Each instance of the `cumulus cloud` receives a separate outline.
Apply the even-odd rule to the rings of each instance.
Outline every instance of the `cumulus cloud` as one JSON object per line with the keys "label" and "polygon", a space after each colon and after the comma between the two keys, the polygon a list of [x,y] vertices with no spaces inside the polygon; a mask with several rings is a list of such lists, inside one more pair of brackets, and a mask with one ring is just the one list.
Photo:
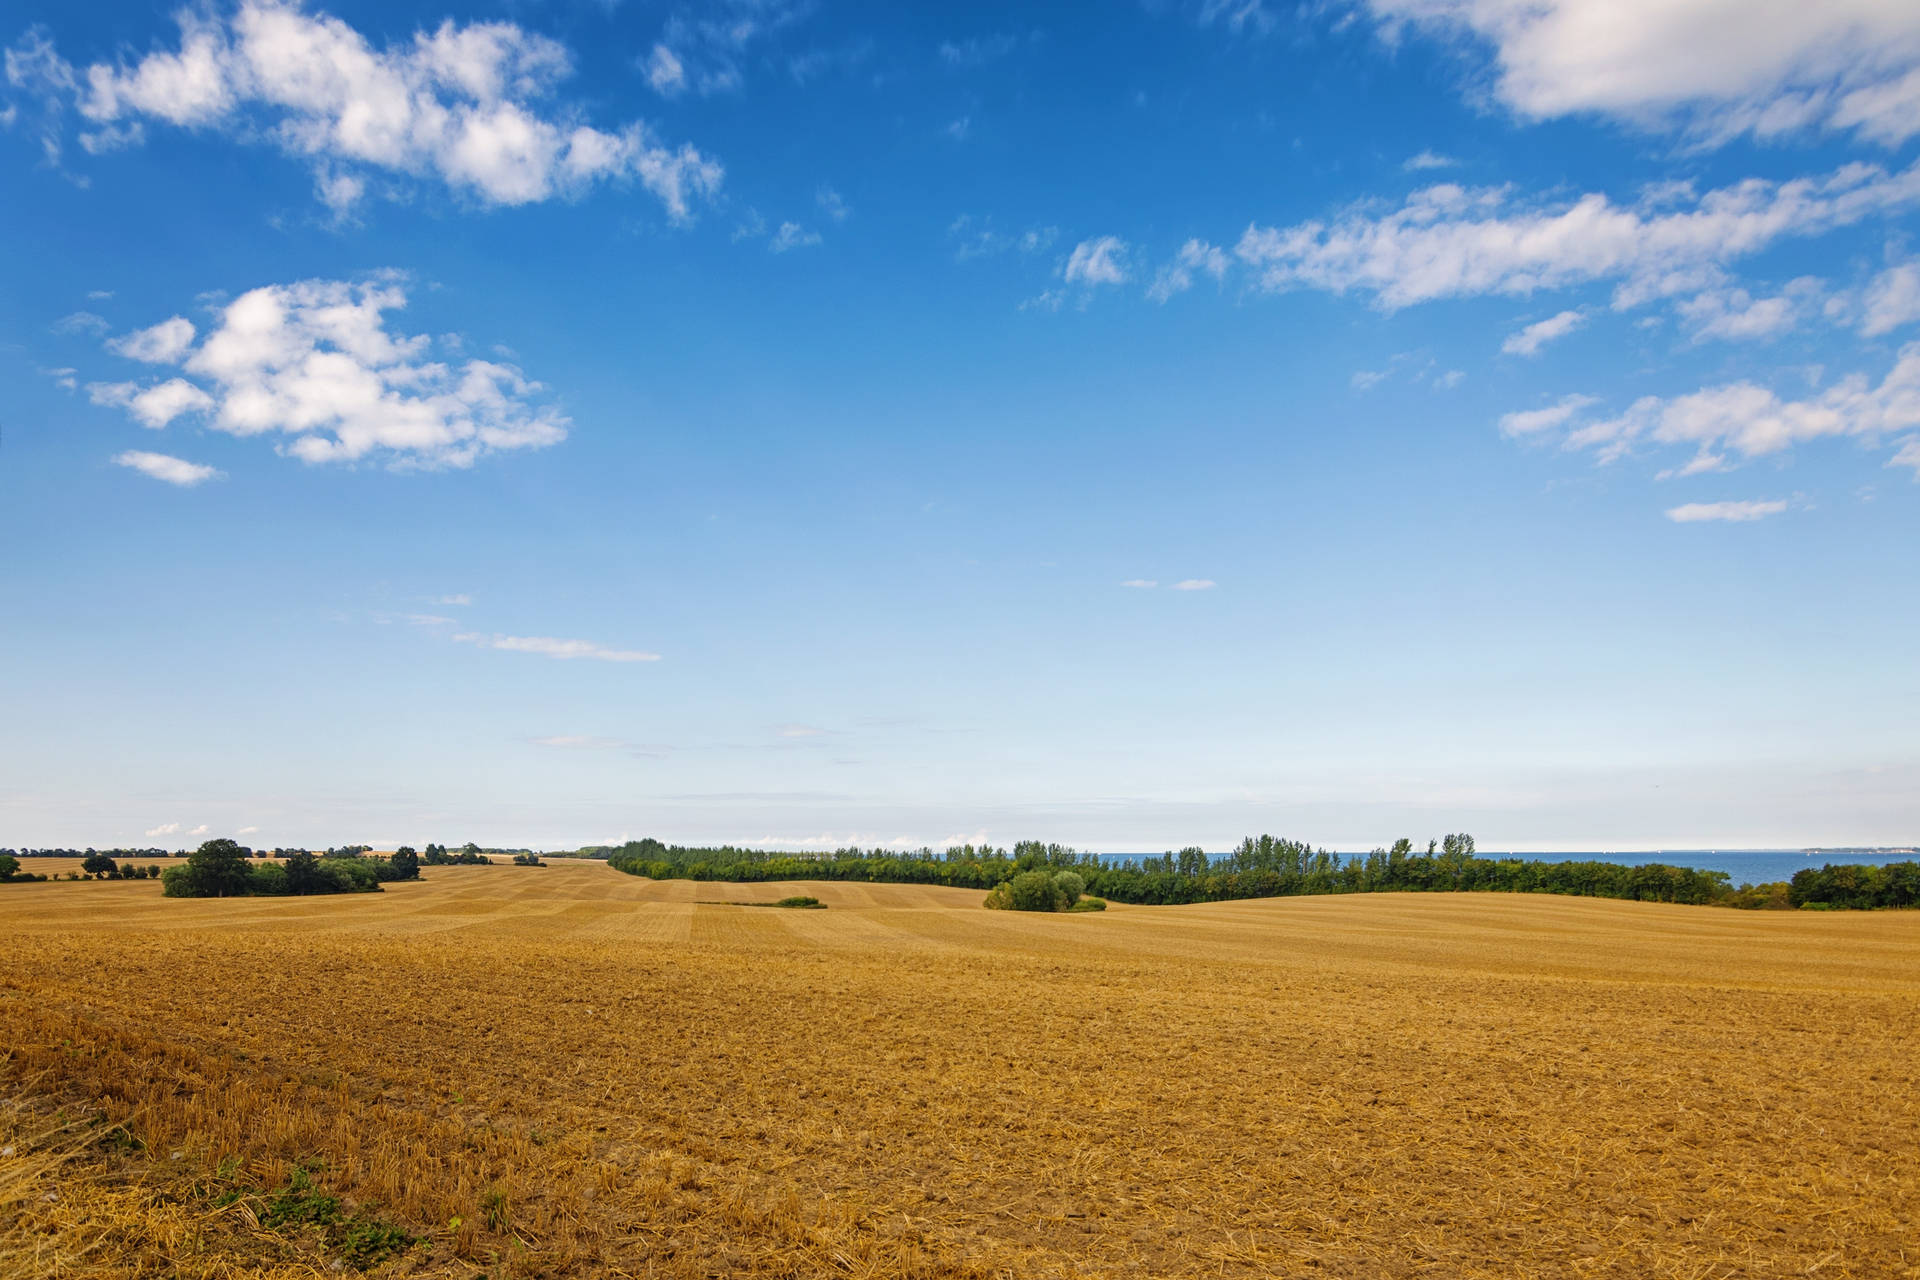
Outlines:
{"label": "cumulus cloud", "polygon": [[94,404],[124,408],[142,425],[151,429],[162,429],[183,414],[206,412],[214,407],[215,401],[205,391],[184,379],[172,378],[150,386],[129,382],[88,384],[89,397]]}
{"label": "cumulus cloud", "polygon": [[1822,176],[1779,182],[1751,179],[1701,194],[1670,190],[1644,193],[1634,205],[1617,205],[1604,194],[1588,193],[1565,205],[1528,205],[1503,188],[1472,190],[1448,183],[1414,192],[1399,208],[1384,212],[1363,204],[1330,221],[1311,221],[1286,227],[1249,226],[1234,250],[1266,291],[1307,288],[1368,294],[1386,310],[1448,297],[1515,295],[1606,280],[1618,281],[1613,305],[1623,307],[1721,285],[1724,265],[1791,237],[1809,237],[1920,206],[1920,163],[1897,172],[1856,162]]}
{"label": "cumulus cloud", "polygon": [[1173,261],[1160,269],[1148,290],[1150,300],[1163,303],[1191,287],[1196,271],[1210,276],[1217,282],[1222,281],[1229,267],[1229,260],[1225,251],[1203,240],[1189,238]]}
{"label": "cumulus cloud", "polygon": [[769,242],[769,249],[775,253],[783,253],[796,248],[816,245],[820,243],[822,238],[819,233],[810,231],[795,222],[788,221],[782,223]]}
{"label": "cumulus cloud", "polygon": [[1881,144],[1896,145],[1920,131],[1920,8],[1906,0],[1590,0],[1364,0],[1392,36],[1409,26],[1492,53],[1492,91],[1497,100],[1522,117],[1536,120],[1585,113],[1605,114],[1647,128],[1682,128],[1710,142],[1749,132],[1763,138],[1808,128],[1850,130]]}
{"label": "cumulus cloud", "polygon": [[1403,162],[1403,169],[1409,172],[1427,171],[1454,167],[1459,163],[1454,158],[1437,153],[1431,150],[1424,150]]}
{"label": "cumulus cloud", "polygon": [[659,661],[661,655],[651,652],[614,649],[583,640],[462,632],[451,637],[455,641],[492,649],[536,654],[559,660],[585,659],[623,663]]}
{"label": "cumulus cloud", "polygon": [[118,354],[146,363],[169,364],[177,362],[191,346],[196,333],[195,326],[183,317],[176,316],[146,329],[139,330],[108,343],[108,348]]}
{"label": "cumulus cloud", "polygon": [[1126,263],[1128,248],[1126,242],[1115,236],[1108,235],[1080,242],[1072,251],[1064,271],[1064,279],[1069,284],[1081,284],[1091,287],[1123,284],[1129,279]]}
{"label": "cumulus cloud", "polygon": [[182,825],[176,821],[159,825],[154,828],[145,831],[145,836],[151,838],[173,835],[179,833]]}
{"label": "cumulus cloud", "polygon": [[[1811,397],[1785,400],[1772,390],[1744,380],[1675,397],[1644,396],[1613,417],[1585,418],[1581,412],[1596,402],[1590,397],[1569,397],[1552,409],[1538,411],[1517,430],[1512,423],[1528,416],[1509,414],[1500,424],[1510,436],[1567,426],[1563,444],[1568,449],[1590,451],[1601,462],[1613,461],[1642,445],[1692,447],[1696,457],[1678,475],[1725,469],[1729,453],[1746,460],[1782,453],[1796,445],[1826,438],[1856,438],[1870,444],[1920,426],[1920,342],[1905,346],[1879,385],[1855,373]],[[1908,465],[1900,453],[1888,465]]]}
{"label": "cumulus cloud", "polygon": [[1750,522],[1785,511],[1788,505],[1785,501],[1746,500],[1685,504],[1668,509],[1665,513],[1668,519],[1677,523],[1718,522]]}
{"label": "cumulus cloud", "polygon": [[382,456],[395,466],[466,467],[487,453],[551,446],[565,438],[569,420],[533,399],[543,388],[509,363],[475,359],[450,364],[432,359],[430,338],[396,333],[387,326],[385,313],[406,306],[406,290],[397,277],[387,276],[359,282],[317,280],[253,289],[223,307],[213,328],[199,343],[174,353],[185,374],[150,386],[130,382],[89,384],[95,403],[121,406],[146,427],[162,428],[183,415],[201,415],[209,428],[244,437],[273,433],[289,437],[282,450],[310,464]]}
{"label": "cumulus cloud", "polygon": [[664,97],[675,97],[687,87],[687,77],[684,65],[676,54],[664,44],[656,44],[644,67],[644,72],[650,86]]}
{"label": "cumulus cloud", "polygon": [[454,23],[381,47],[337,17],[307,11],[293,0],[244,0],[227,16],[183,9],[178,48],[155,50],[132,62],[96,63],[80,71],[60,61],[38,32],[29,36],[65,75],[39,67],[28,77],[24,42],[8,52],[9,82],[72,106],[85,123],[80,142],[92,153],[139,143],[147,123],[216,131],[237,139],[270,141],[311,165],[318,197],[338,214],[349,212],[376,177],[396,191],[425,176],[486,205],[517,205],[580,194],[599,181],[637,181],[662,202],[673,221],[690,220],[693,203],[719,189],[722,167],[689,145],[670,147],[639,121],[608,131],[586,124],[581,109],[552,102],[555,88],[572,73],[570,53],[557,42],[507,22]]}
{"label": "cumulus cloud", "polygon": [[1585,323],[1585,314],[1576,310],[1566,310],[1530,325],[1509,336],[1502,344],[1502,353],[1533,357],[1547,343],[1571,333]]}
{"label": "cumulus cloud", "polygon": [[1868,286],[1865,296],[1865,313],[1861,327],[1864,336],[1879,336],[1904,325],[1920,319],[1920,263],[1907,262],[1884,271]]}
{"label": "cumulus cloud", "polygon": [[194,463],[168,455],[143,451],[126,451],[115,456],[113,460],[116,464],[134,469],[152,478],[181,487],[194,487],[210,479],[221,477],[223,473],[213,467]]}
{"label": "cumulus cloud", "polygon": [[1172,589],[1178,591],[1200,591],[1213,589],[1218,585],[1215,581],[1207,579],[1187,579],[1173,584]]}

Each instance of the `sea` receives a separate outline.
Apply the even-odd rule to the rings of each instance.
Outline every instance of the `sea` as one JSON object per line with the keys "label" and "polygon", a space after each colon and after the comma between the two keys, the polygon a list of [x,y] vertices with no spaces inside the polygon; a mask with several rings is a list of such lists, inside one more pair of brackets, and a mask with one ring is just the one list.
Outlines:
{"label": "sea", "polygon": [[[1671,849],[1623,852],[1504,850],[1481,847],[1475,851],[1480,858],[1513,858],[1551,862],[1594,861],[1634,866],[1655,863],[1727,873],[1733,886],[1787,881],[1799,870],[1827,865],[1877,865],[1890,862],[1920,860],[1920,854],[1912,850],[1878,853],[1835,849],[1810,852],[1799,849]],[[1101,853],[1103,863],[1161,856],[1157,853]],[[1347,850],[1341,853],[1343,862],[1356,854]],[[1214,852],[1215,860],[1227,856]]]}

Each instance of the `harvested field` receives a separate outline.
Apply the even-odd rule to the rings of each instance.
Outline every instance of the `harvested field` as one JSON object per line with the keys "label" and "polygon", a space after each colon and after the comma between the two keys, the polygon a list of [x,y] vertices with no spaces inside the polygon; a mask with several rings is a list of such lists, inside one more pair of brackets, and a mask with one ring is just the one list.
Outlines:
{"label": "harvested field", "polygon": [[[164,901],[155,882],[18,885],[0,889],[9,960],[0,983],[0,1039],[22,1163],[77,1118],[129,1136],[45,1163],[2,1245],[64,1262],[44,1274],[263,1276],[328,1273],[342,1246],[322,1229],[270,1230],[261,1200],[306,1167],[315,1185],[424,1242],[370,1265],[378,1274],[450,1276],[866,1276],[1783,1277],[1920,1278],[1920,913],[1771,913],[1500,895],[1372,895],[1036,916],[979,910],[980,893],[892,885],[649,883],[591,864],[435,868],[376,897]],[[827,911],[756,911],[697,899],[768,900],[817,895]]]}

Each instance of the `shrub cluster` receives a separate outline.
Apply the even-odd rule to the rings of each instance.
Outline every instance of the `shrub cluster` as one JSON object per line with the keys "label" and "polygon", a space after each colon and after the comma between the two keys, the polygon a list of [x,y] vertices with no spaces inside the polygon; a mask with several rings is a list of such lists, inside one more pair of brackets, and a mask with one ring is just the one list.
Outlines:
{"label": "shrub cluster", "polygon": [[530,853],[514,854],[512,859],[513,865],[531,867],[543,867],[547,865],[538,854]]}
{"label": "shrub cluster", "polygon": [[1106,904],[1097,899],[1085,899],[1086,907],[1081,906],[1086,885],[1085,877],[1072,870],[1049,871],[1036,869],[1018,874],[994,888],[983,904],[990,909],[1047,912],[1063,912],[1077,910],[1103,910]]}

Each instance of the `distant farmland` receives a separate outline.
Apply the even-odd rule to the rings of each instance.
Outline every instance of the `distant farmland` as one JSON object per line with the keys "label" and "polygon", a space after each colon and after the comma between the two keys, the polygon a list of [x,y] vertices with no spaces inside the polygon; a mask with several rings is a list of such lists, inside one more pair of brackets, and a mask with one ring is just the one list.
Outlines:
{"label": "distant farmland", "polygon": [[594,864],[453,867],[363,898],[164,900],[149,881],[0,887],[9,962],[1,979],[0,1145],[0,1280],[43,1275],[310,1276],[347,1262],[378,1274],[436,1276],[867,1276],[1788,1277],[1920,1277],[1920,913],[1766,913],[1527,895],[1394,894],[1127,908],[1081,917],[987,912],[977,891],[846,883],[724,885],[741,902],[814,894],[827,911],[765,911],[708,903],[717,885],[639,880]]}

